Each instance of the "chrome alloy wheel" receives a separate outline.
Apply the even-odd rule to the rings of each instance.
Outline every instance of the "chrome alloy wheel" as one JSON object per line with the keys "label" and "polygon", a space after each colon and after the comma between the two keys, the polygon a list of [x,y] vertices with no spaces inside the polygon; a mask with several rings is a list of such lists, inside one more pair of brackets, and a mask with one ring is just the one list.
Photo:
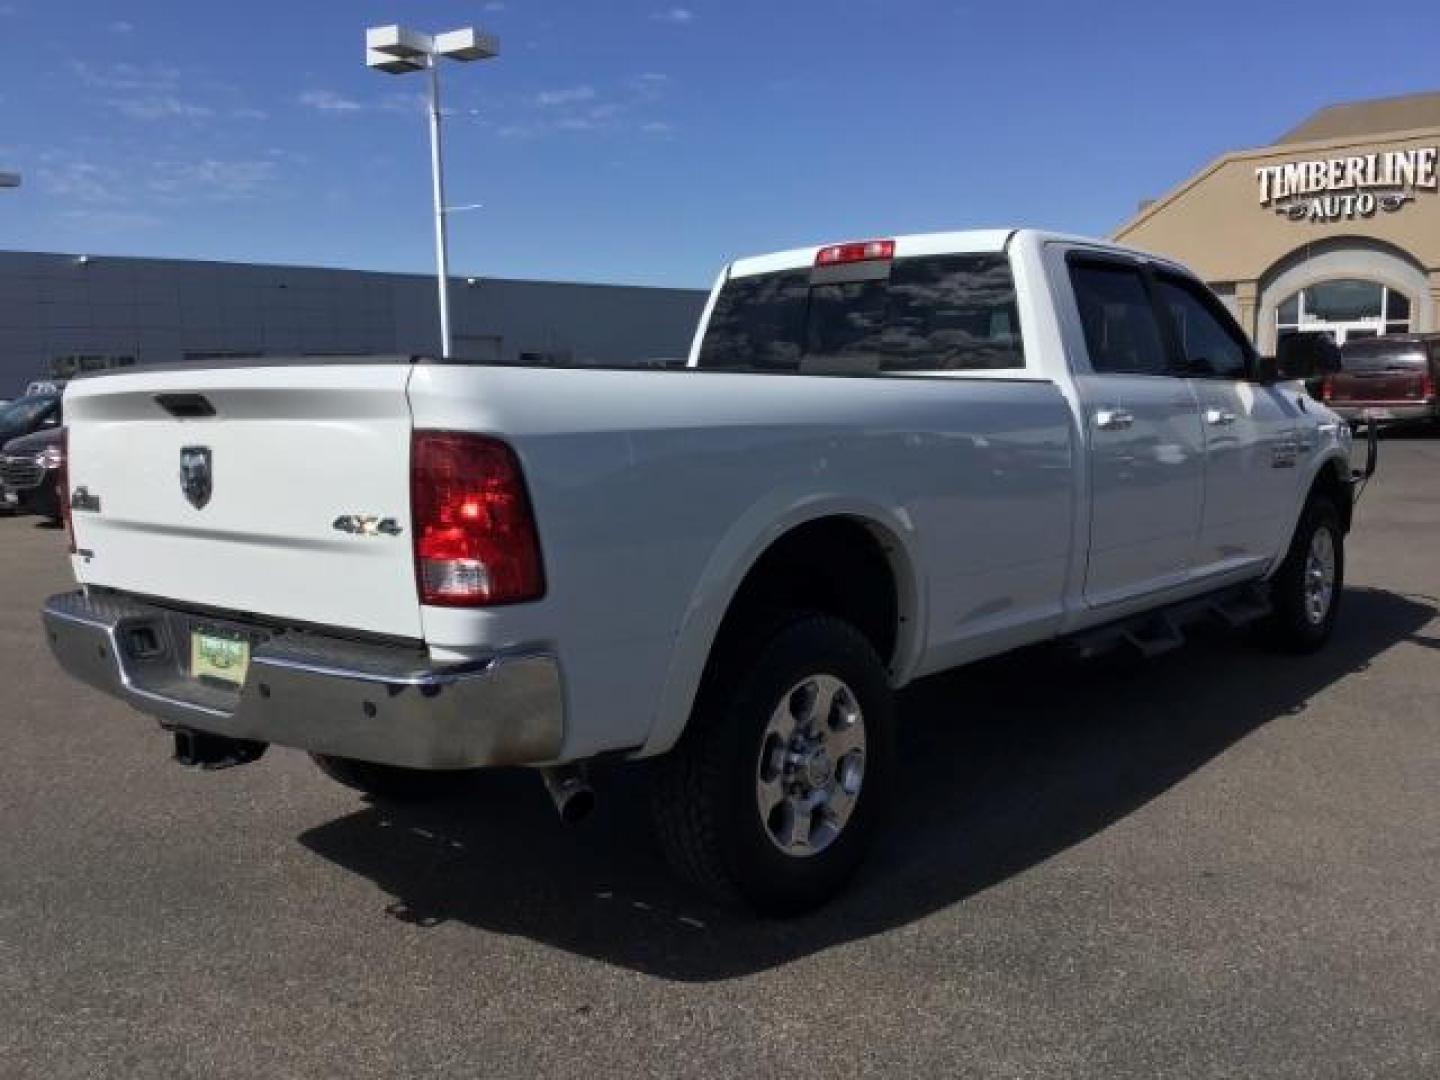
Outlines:
{"label": "chrome alloy wheel", "polygon": [[756,794],[759,816],[772,843],[788,856],[804,858],[823,851],[840,836],[853,812],[865,777],[866,729],[857,697],[842,680],[827,674],[815,674],[799,682],[783,695],[773,710],[761,742],[756,771]]}
{"label": "chrome alloy wheel", "polygon": [[1312,537],[1304,571],[1304,609],[1306,617],[1312,625],[1318,626],[1324,623],[1333,602],[1336,579],[1336,555],[1334,538],[1330,530],[1322,527],[1316,530]]}

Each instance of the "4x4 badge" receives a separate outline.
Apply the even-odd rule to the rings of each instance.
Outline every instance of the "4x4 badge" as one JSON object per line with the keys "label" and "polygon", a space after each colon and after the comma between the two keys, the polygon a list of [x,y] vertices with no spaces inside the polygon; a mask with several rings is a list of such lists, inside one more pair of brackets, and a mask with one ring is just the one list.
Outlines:
{"label": "4x4 badge", "polygon": [[213,490],[212,454],[209,447],[194,446],[180,448],[180,484],[186,499],[197,509],[202,509],[210,501]]}
{"label": "4x4 badge", "polygon": [[336,518],[332,524],[333,529],[352,535],[369,536],[383,535],[390,536],[398,536],[404,530],[393,517],[384,517],[368,514],[346,514]]}

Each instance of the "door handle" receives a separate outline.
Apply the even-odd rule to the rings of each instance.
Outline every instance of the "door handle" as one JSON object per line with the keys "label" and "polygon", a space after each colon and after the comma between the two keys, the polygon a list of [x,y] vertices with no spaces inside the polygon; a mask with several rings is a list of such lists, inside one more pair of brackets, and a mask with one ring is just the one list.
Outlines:
{"label": "door handle", "polygon": [[1206,410],[1205,417],[1206,423],[1211,426],[1229,426],[1234,424],[1237,418],[1234,413],[1216,408]]}
{"label": "door handle", "polygon": [[1123,409],[1115,408],[1099,409],[1095,414],[1095,422],[1098,429],[1106,431],[1116,431],[1130,429],[1135,421],[1133,414]]}

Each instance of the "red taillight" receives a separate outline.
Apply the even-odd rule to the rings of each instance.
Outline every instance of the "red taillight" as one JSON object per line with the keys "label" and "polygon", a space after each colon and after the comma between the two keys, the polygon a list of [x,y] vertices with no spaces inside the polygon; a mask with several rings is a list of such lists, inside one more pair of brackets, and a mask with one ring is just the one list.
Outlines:
{"label": "red taillight", "polygon": [[1321,386],[1321,401],[1327,403],[1332,401],[1334,396],[1334,379],[1330,376],[1325,376],[1322,381]]}
{"label": "red taillight", "polygon": [[857,262],[893,259],[896,243],[892,240],[872,240],[834,245],[822,248],[817,252],[815,263],[817,267],[831,266]]}
{"label": "red taillight", "polygon": [[1423,378],[1421,395],[1425,400],[1429,400],[1435,397],[1436,391],[1436,384],[1432,373],[1427,372]]}
{"label": "red taillight", "polygon": [[67,533],[70,554],[74,554],[77,550],[74,531],[72,511],[70,502],[69,469],[68,429],[62,429],[60,436],[60,460],[55,479],[57,505]]}
{"label": "red taillight", "polygon": [[411,491],[416,579],[422,604],[442,606],[478,606],[535,600],[544,594],[544,580],[536,528],[518,460],[508,445],[490,437],[456,432],[416,431],[412,437]]}

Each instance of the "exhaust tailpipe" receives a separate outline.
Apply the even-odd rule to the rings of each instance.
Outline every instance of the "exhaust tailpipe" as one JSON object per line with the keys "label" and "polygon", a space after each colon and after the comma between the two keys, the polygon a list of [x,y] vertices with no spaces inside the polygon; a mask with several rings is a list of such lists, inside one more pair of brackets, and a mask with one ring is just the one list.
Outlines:
{"label": "exhaust tailpipe", "polygon": [[567,825],[573,825],[588,817],[595,807],[595,794],[589,782],[588,771],[582,763],[539,769],[541,778],[562,822]]}

